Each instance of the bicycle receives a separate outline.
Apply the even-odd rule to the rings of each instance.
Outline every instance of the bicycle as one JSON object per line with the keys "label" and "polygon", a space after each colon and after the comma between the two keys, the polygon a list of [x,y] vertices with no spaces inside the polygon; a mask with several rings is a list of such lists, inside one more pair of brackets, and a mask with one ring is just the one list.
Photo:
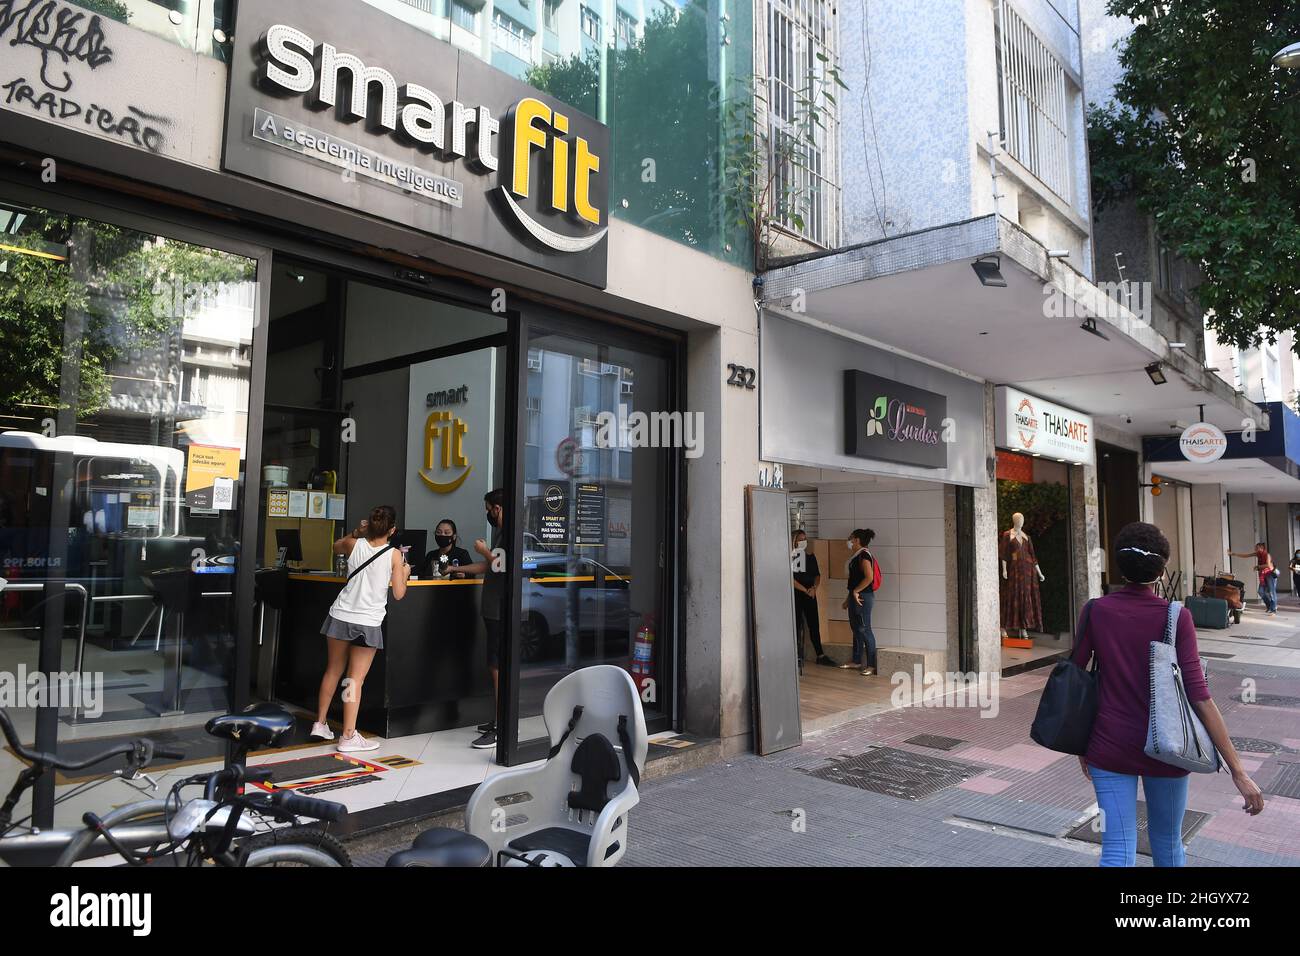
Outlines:
{"label": "bicycle", "polygon": [[[27,763],[0,809],[0,861],[12,865],[70,866],[81,860],[116,852],[130,865],[166,863],[189,866],[257,867],[286,865],[351,866],[350,858],[342,844],[322,827],[300,824],[299,817],[336,822],[348,812],[342,804],[302,797],[295,794],[251,795],[242,792],[244,785],[270,779],[270,770],[243,767],[242,760],[251,749],[278,744],[293,727],[293,716],[272,705],[260,705],[240,714],[227,714],[209,721],[205,728],[210,734],[239,742],[235,764],[212,773],[194,775],[176,782],[165,799],[139,801],[116,809],[102,817],[90,811],[82,816],[82,827],[9,834],[25,821],[12,822],[13,811],[22,794],[49,770],[79,771],[122,755],[128,766],[60,798],[56,804],[116,777],[131,780],[143,776],[152,790],[158,787],[144,772],[155,757],[180,761],[185,755],[156,749],[147,737],[125,742],[84,760],[70,761],[22,745],[7,714],[0,709],[0,728],[13,751]],[[203,785],[204,797],[181,801],[182,789]],[[271,827],[269,822],[288,823],[282,827]]]}

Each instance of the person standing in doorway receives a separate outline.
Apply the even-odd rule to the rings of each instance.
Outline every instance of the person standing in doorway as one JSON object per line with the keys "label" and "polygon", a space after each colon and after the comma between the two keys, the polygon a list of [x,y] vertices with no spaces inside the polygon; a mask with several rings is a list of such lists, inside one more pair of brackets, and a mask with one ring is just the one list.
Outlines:
{"label": "person standing in doorway", "polygon": [[1228,552],[1230,556],[1242,558],[1251,558],[1255,560],[1255,569],[1258,575],[1258,594],[1266,609],[1266,615],[1275,615],[1277,608],[1277,584],[1278,572],[1264,542],[1258,542],[1253,551],[1244,553]]}
{"label": "person standing in doorway", "polygon": [[825,666],[836,666],[835,662],[825,654],[821,641],[817,595],[821,580],[817,558],[808,547],[807,534],[802,530],[796,530],[792,538],[792,567],[795,604],[795,634],[799,663],[803,664],[803,643],[801,637],[801,623],[806,624],[810,640],[816,653],[816,663]]}
{"label": "person standing in doorway", "polygon": [[505,533],[504,489],[496,488],[484,495],[485,516],[488,523],[493,529],[491,540],[477,539],[473,548],[483,560],[463,566],[458,570],[465,574],[482,574],[484,579],[481,595],[481,611],[486,631],[486,660],[493,684],[494,702],[493,718],[478,727],[481,735],[470,744],[475,749],[491,749],[497,746],[497,728],[495,715],[498,711],[499,661],[499,650],[505,634],[505,610],[503,606],[505,595],[505,563],[503,545]]}
{"label": "person standing in doorway", "polygon": [[328,712],[335,692],[346,671],[343,695],[343,730],[336,749],[342,753],[374,750],[380,746],[378,742],[364,738],[356,730],[362,687],[376,654],[383,646],[383,629],[390,584],[394,600],[401,600],[405,595],[411,570],[402,551],[389,543],[396,529],[396,511],[391,505],[380,505],[371,510],[368,519],[361,521],[356,529],[333,544],[333,553],[347,556],[348,580],[330,608],[320,633],[327,638],[327,663],[318,694],[318,715],[311,732],[313,739],[332,740],[334,736],[327,723]]}
{"label": "person standing in doorway", "polygon": [[1292,592],[1295,597],[1300,598],[1300,549],[1297,549],[1293,554],[1290,564],[1290,569],[1292,577]]}
{"label": "person standing in doorway", "polygon": [[842,668],[859,668],[861,676],[875,675],[876,657],[876,643],[871,624],[871,616],[874,603],[875,560],[868,548],[875,535],[872,529],[856,529],[846,543],[850,551],[846,569],[848,580],[848,594],[842,606],[848,610],[849,620],[853,635],[853,657],[851,663],[841,665]]}
{"label": "person standing in doorway", "polygon": [[[1136,521],[1123,527],[1115,538],[1114,565],[1127,583],[1086,605],[1078,620],[1078,642],[1071,659],[1082,668],[1095,656],[1100,676],[1097,711],[1086,753],[1079,757],[1081,771],[1093,783],[1101,816],[1102,848],[1100,866],[1135,866],[1138,836],[1137,793],[1140,779],[1147,810],[1147,827],[1154,866],[1185,866],[1182,832],[1188,792],[1188,772],[1145,754],[1150,717],[1150,644],[1164,634],[1170,604],[1152,591],[1164,572],[1171,548],[1165,535],[1153,525]],[[1232,742],[1228,728],[1209,691],[1199,657],[1196,631],[1190,611],[1183,607],[1176,623],[1175,642],[1186,697],[1210,736],[1243,800],[1242,810],[1253,817],[1265,808],[1261,790],[1250,778]]]}

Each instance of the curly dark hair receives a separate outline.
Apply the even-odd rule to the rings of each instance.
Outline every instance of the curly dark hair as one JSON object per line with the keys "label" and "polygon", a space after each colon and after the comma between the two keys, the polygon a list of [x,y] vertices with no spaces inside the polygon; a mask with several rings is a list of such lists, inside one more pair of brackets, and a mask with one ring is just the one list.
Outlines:
{"label": "curly dark hair", "polygon": [[1146,584],[1157,580],[1164,571],[1171,551],[1169,541],[1159,528],[1149,523],[1133,522],[1122,528],[1116,537],[1114,544],[1116,565],[1120,573],[1128,582]]}

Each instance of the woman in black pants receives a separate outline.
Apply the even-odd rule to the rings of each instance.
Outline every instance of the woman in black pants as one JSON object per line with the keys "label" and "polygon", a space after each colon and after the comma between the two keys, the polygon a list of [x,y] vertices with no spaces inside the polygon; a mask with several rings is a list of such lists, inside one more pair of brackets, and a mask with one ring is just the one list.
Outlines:
{"label": "woman in black pants", "polygon": [[816,557],[807,547],[807,536],[803,530],[794,531],[792,542],[792,567],[795,596],[795,635],[800,665],[803,661],[803,643],[800,639],[801,623],[806,623],[809,636],[817,656],[816,663],[827,666],[837,666],[835,662],[825,654],[820,638],[819,619],[816,593],[820,583],[820,572]]}

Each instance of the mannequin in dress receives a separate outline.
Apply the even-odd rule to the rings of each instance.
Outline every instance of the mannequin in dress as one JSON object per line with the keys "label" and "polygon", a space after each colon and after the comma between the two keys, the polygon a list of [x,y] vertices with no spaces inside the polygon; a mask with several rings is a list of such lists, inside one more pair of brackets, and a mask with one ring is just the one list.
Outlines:
{"label": "mannequin in dress", "polygon": [[1023,531],[1024,515],[1018,512],[1012,515],[1012,527],[1000,535],[999,548],[1002,581],[1001,596],[1001,613],[1002,637],[1008,637],[1008,630],[1018,631],[1018,638],[1026,639],[1028,629],[1042,630],[1042,619],[1039,583],[1046,579],[1038,565],[1030,537]]}

